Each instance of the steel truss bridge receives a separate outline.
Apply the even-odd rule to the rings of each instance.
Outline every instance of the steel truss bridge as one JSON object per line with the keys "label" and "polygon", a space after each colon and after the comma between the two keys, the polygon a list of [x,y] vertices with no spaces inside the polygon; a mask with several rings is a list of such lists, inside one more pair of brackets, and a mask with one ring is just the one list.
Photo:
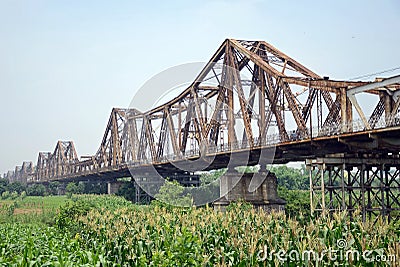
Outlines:
{"label": "steel truss bridge", "polygon": [[[244,155],[246,161],[239,160],[235,165],[265,165],[269,163],[286,163],[292,161],[306,161],[310,170],[310,188],[313,211],[353,210],[360,209],[365,217],[369,214],[384,214],[391,218],[400,216],[399,194],[400,184],[400,119],[399,115],[400,95],[400,76],[388,78],[377,78],[373,81],[339,81],[320,76],[264,41],[251,41],[226,39],[193,81],[179,95],[163,104],[147,111],[117,108],[112,109],[104,135],[97,152],[92,156],[79,159],[72,141],[58,141],[53,152],[40,152],[35,167],[32,162],[27,162],[4,175],[7,179],[33,183],[45,183],[51,181],[84,181],[91,180],[110,181],[133,174],[144,177],[148,168],[153,168],[166,177],[174,177],[184,183],[190,184],[190,177],[196,169],[183,171],[175,166],[191,166],[190,162],[198,161],[207,162],[206,170],[225,168],[230,160]],[[271,162],[264,162],[263,151],[274,152]]]}

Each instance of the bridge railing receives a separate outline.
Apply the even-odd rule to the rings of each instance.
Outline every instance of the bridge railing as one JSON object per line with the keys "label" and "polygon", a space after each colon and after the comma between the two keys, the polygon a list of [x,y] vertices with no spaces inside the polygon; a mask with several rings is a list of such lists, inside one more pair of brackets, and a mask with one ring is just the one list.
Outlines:
{"label": "bridge railing", "polygon": [[[320,129],[317,127],[313,127],[312,133],[312,137],[320,137],[336,135],[347,133],[352,133],[366,131],[367,129],[362,119],[357,119],[352,121],[343,124],[343,123],[332,124],[325,126]],[[389,119],[382,118],[377,122],[371,130],[375,130],[390,127],[400,126],[400,119],[395,117],[396,118],[387,118]]]}
{"label": "bridge railing", "polygon": [[[294,132],[296,135],[289,135],[289,140],[284,140],[283,136],[278,133],[267,135],[267,137],[260,142],[258,137],[254,138],[254,142],[252,144],[247,140],[240,140],[230,143],[225,143],[214,146],[210,146],[205,150],[201,151],[199,148],[187,150],[184,155],[169,154],[160,158],[158,162],[162,163],[182,159],[186,157],[200,156],[202,152],[207,154],[211,154],[224,152],[228,152],[255,147],[262,147],[280,144],[280,143],[307,140],[310,138],[310,129],[307,127],[307,132],[301,133],[295,130],[289,132]],[[325,126],[321,128],[317,127],[313,127],[311,133],[313,138],[318,137],[325,137],[347,133],[361,132],[367,130],[361,118],[344,124],[340,123]],[[400,126],[400,119],[391,120],[390,124],[385,119],[381,119],[375,124],[373,129],[379,129],[391,126]],[[149,164],[153,163],[152,159],[147,159],[136,162],[134,165]]]}

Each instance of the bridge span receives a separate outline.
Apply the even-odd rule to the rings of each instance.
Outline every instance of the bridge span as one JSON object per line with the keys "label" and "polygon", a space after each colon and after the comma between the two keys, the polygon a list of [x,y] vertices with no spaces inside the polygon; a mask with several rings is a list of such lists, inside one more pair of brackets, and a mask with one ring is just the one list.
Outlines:
{"label": "bridge span", "polygon": [[262,170],[269,164],[305,161],[310,170],[310,188],[313,211],[353,210],[360,208],[365,216],[369,214],[383,214],[392,217],[400,216],[399,194],[400,184],[400,134],[400,76],[377,78],[373,81],[339,81],[320,76],[266,42],[226,39],[193,81],[171,100],[148,111],[140,111],[134,108],[113,108],[104,135],[97,152],[92,156],[79,159],[72,141],[58,141],[54,152],[39,152],[36,165],[28,162],[5,175],[11,181],[18,180],[30,183],[44,183],[52,181],[86,181],[91,180],[112,182],[121,177],[132,176],[136,179],[143,179],[154,170],[163,177],[173,178],[186,185],[195,185],[199,182],[196,172],[247,165],[261,165]]}

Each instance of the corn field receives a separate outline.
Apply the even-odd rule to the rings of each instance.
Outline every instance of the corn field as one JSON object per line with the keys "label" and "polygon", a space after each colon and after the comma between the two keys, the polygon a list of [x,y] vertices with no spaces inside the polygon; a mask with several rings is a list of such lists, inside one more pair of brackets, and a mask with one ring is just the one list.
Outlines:
{"label": "corn field", "polygon": [[[331,217],[306,219],[299,215],[296,219],[287,217],[282,213],[274,213],[270,214],[252,209],[248,205],[241,203],[230,206],[226,212],[215,211],[211,208],[173,208],[156,203],[148,206],[134,205],[119,197],[101,196],[81,196],[61,207],[57,212],[54,226],[30,223],[0,223],[0,266],[283,266],[393,266],[400,264],[400,226],[398,222],[387,223],[380,219],[375,225],[371,222],[363,223],[357,220],[350,222],[345,214],[336,214]],[[336,251],[336,258],[332,258],[331,251]],[[364,251],[368,252],[368,258],[362,257]],[[304,257],[304,252],[311,253],[310,257]],[[360,252],[361,256],[357,258],[354,251]],[[352,251],[351,255],[346,255],[346,251]]]}

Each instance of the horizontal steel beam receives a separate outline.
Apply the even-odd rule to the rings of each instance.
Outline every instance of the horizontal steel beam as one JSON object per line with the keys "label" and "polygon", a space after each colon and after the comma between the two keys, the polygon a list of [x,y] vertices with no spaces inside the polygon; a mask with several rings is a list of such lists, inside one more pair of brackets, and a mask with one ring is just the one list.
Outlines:
{"label": "horizontal steel beam", "polygon": [[373,90],[377,90],[384,87],[398,83],[400,83],[400,75],[396,76],[394,76],[379,82],[374,82],[360,86],[352,88],[348,90],[347,91],[347,96],[349,96],[368,91]]}

